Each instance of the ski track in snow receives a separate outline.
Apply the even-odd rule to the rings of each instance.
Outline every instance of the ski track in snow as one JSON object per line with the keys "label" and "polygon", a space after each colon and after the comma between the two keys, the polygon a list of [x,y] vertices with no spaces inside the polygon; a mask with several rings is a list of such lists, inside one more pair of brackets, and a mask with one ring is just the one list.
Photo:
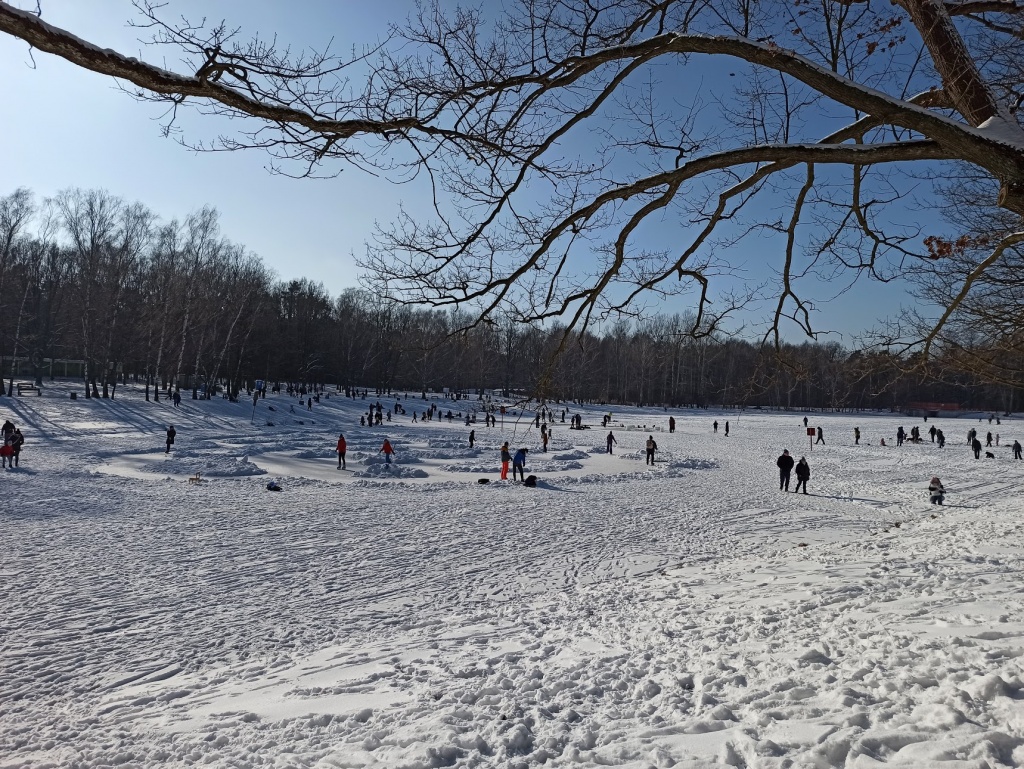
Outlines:
{"label": "ski track in snow", "polygon": [[[616,455],[601,454],[600,407],[575,408],[594,429],[573,432],[557,421],[547,455],[526,418],[497,429],[475,425],[477,446],[470,450],[460,421],[357,426],[368,401],[332,398],[292,414],[285,395],[261,401],[251,425],[252,404],[185,400],[181,408],[145,402],[135,388],[120,388],[115,400],[68,400],[68,385],[55,384],[37,398],[1,399],[0,406],[27,434],[21,468],[2,472],[7,493],[0,542],[0,767],[209,766],[423,767],[442,766],[816,767],[929,766],[982,769],[1024,764],[1024,610],[1018,465],[1001,446],[996,460],[974,461],[958,437],[977,420],[941,420],[948,447],[876,445],[913,421],[896,415],[812,415],[829,444],[808,450],[800,414],[675,411],[677,434],[658,431],[659,463],[652,471],[643,465],[642,443],[667,412],[613,407]],[[528,469],[541,479],[535,490],[497,480],[497,449],[503,440],[531,449]],[[780,493],[774,462],[784,446],[812,463],[811,496]],[[925,487],[937,473],[950,489],[945,508],[929,507]],[[386,435],[396,446],[398,472],[384,469],[377,451]],[[337,470],[333,447],[340,429],[347,435],[349,470]],[[162,451],[168,422],[179,432],[173,454]],[[999,431],[1010,444],[1022,423],[1007,419]],[[732,421],[729,439],[709,429],[715,419]],[[864,446],[852,446],[852,426],[860,425]],[[273,478],[285,491],[264,490]]]}

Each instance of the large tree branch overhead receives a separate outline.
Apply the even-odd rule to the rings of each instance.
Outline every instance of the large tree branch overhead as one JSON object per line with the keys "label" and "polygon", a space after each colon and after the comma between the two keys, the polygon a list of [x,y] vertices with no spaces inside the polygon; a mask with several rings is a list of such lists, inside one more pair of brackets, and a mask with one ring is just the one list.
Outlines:
{"label": "large tree branch overhead", "polygon": [[[182,75],[95,45],[0,0],[0,31],[86,69],[131,83],[143,98],[249,119],[221,148],[262,148],[284,163],[298,161],[303,174],[339,162],[382,168],[402,180],[422,174],[434,188],[430,216],[403,214],[384,226],[363,262],[376,289],[403,301],[474,305],[480,318],[512,307],[525,319],[561,316],[579,321],[633,311],[637,301],[698,285],[698,320],[715,305],[708,277],[735,273],[737,245],[752,239],[780,272],[771,296],[776,330],[785,316],[812,334],[810,308],[797,293],[801,275],[835,276],[846,270],[891,280],[916,256],[910,241],[945,225],[901,221],[894,207],[921,193],[920,174],[941,179],[966,161],[991,183],[992,201],[1017,220],[1024,215],[1024,133],[1016,113],[1024,97],[1024,38],[1017,27],[1024,5],[1012,0],[899,0],[883,9],[855,0],[810,0],[738,5],[734,11],[698,0],[528,0],[489,17],[464,9],[448,15],[429,3],[393,33],[395,44],[344,60],[321,54],[289,56],[258,40],[243,44],[224,28],[163,21],[161,6],[133,0],[156,42],[182,52],[194,72]],[[677,248],[652,247],[647,232],[659,221],[673,223]],[[911,202],[920,211],[928,197]]]}

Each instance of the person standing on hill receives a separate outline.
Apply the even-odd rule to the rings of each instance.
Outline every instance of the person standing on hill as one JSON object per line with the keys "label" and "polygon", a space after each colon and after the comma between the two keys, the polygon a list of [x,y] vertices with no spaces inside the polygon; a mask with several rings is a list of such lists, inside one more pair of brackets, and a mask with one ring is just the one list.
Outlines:
{"label": "person standing on hill", "polygon": [[338,454],[338,469],[347,469],[346,464],[346,459],[347,443],[343,434],[341,433],[337,442],[336,450]]}
{"label": "person standing on hill", "polygon": [[713,422],[713,431],[716,435],[717,434],[718,428],[718,424],[717,420]]}
{"label": "person standing on hill", "polygon": [[1013,446],[1014,459],[1018,460],[1022,459],[1022,447],[1019,441],[1015,439]]}
{"label": "person standing on hill", "polygon": [[166,446],[165,453],[170,453],[171,447],[175,443],[176,432],[174,426],[170,425],[166,432]]}
{"label": "person standing on hill", "polygon": [[388,439],[386,438],[382,446],[382,449],[377,453],[383,453],[385,456],[385,461],[386,465],[390,465],[392,456],[395,452],[392,445]]}
{"label": "person standing on hill", "polygon": [[469,446],[470,448],[474,448],[475,440],[475,429],[470,431],[469,438]]}
{"label": "person standing on hill", "polygon": [[646,449],[646,464],[653,466],[655,462],[655,453],[657,450],[657,445],[653,438],[653,435],[650,435],[645,445]]}
{"label": "person standing on hill", "polygon": [[860,432],[859,427],[855,427],[854,430],[855,445],[859,445],[860,436]]}
{"label": "person standing on hill", "polygon": [[932,442],[935,442],[936,439],[937,429],[933,424],[929,430],[930,437]]}
{"label": "person standing on hill", "polygon": [[986,447],[991,447],[992,445],[993,440],[993,436],[992,432],[988,432],[986,438]]}
{"label": "person standing on hill", "polygon": [[525,463],[528,449],[524,447],[519,449],[513,457],[513,481],[515,481],[518,473],[519,479],[525,481]]}
{"label": "person standing on hill", "polygon": [[794,493],[800,492],[802,485],[804,494],[807,494],[807,482],[810,477],[810,472],[809,465],[805,457],[801,457],[795,468],[797,480],[797,484]]}
{"label": "person standing on hill", "polygon": [[974,453],[976,459],[980,459],[980,454],[983,448],[981,442],[976,437],[972,443],[972,449]]}
{"label": "person standing on hill", "polygon": [[674,417],[670,416],[669,419],[669,431],[670,433],[674,433],[676,425],[676,421],[675,421]]}
{"label": "person standing on hill", "polygon": [[935,504],[942,505],[944,500],[944,495],[945,491],[940,479],[936,476],[931,479],[929,486],[930,500],[931,504]]}
{"label": "person standing on hill", "polygon": [[502,445],[502,480],[509,480],[509,464],[512,460],[512,456],[509,452],[509,442],[506,440]]}
{"label": "person standing on hill", "polygon": [[606,440],[607,447],[606,449],[606,453],[611,454],[613,453],[613,444],[617,443],[612,431],[609,431]]}
{"label": "person standing on hill", "polygon": [[777,466],[780,472],[780,490],[788,491],[790,475],[795,463],[788,450],[784,450],[777,460]]}

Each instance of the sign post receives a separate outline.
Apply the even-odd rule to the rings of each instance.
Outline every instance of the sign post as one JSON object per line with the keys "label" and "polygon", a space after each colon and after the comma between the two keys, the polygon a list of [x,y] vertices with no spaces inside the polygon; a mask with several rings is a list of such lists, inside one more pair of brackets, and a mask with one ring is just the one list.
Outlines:
{"label": "sign post", "polygon": [[810,450],[813,450],[813,440],[816,434],[816,428],[812,427],[806,427],[806,434],[809,436]]}

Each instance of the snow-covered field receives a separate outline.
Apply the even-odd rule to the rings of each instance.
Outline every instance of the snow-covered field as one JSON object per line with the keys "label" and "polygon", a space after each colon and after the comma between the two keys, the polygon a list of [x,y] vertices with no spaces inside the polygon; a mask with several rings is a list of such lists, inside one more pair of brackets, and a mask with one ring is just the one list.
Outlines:
{"label": "snow-covered field", "polygon": [[[575,409],[593,429],[573,432],[556,422],[550,452],[540,453],[539,431],[507,416],[504,429],[476,426],[476,449],[469,449],[464,423],[411,423],[421,399],[408,401],[409,415],[377,429],[357,426],[369,402],[334,397],[292,414],[286,395],[261,400],[251,425],[252,402],[145,403],[139,391],[119,389],[117,400],[69,400],[69,385],[56,384],[36,398],[0,398],[0,416],[12,419],[27,436],[20,469],[2,471],[4,502],[0,520],[0,767],[189,766],[259,767],[607,766],[872,767],[882,764],[959,769],[1024,765],[1024,609],[1021,473],[1006,444],[1024,436],[1024,422],[1004,420],[995,459],[973,460],[964,436],[977,419],[937,420],[949,443],[888,447],[899,424],[929,426],[897,415],[810,415],[828,443],[809,452],[801,415],[673,411],[678,431],[666,433],[668,411],[612,408],[617,453],[606,456],[599,407]],[[528,471],[540,477],[537,489],[496,481],[501,440],[531,448]],[[810,496],[780,493],[774,461],[783,448],[810,458]],[[926,487],[932,474],[941,476],[950,493],[941,509],[928,505]],[[658,464],[645,468],[641,446],[649,433],[657,426]],[[348,471],[336,470],[335,440],[342,429],[349,442]],[[398,464],[387,471],[377,453],[385,435],[396,445]],[[177,427],[175,451],[163,454],[166,424]],[[732,434],[711,433],[716,417]]]}

